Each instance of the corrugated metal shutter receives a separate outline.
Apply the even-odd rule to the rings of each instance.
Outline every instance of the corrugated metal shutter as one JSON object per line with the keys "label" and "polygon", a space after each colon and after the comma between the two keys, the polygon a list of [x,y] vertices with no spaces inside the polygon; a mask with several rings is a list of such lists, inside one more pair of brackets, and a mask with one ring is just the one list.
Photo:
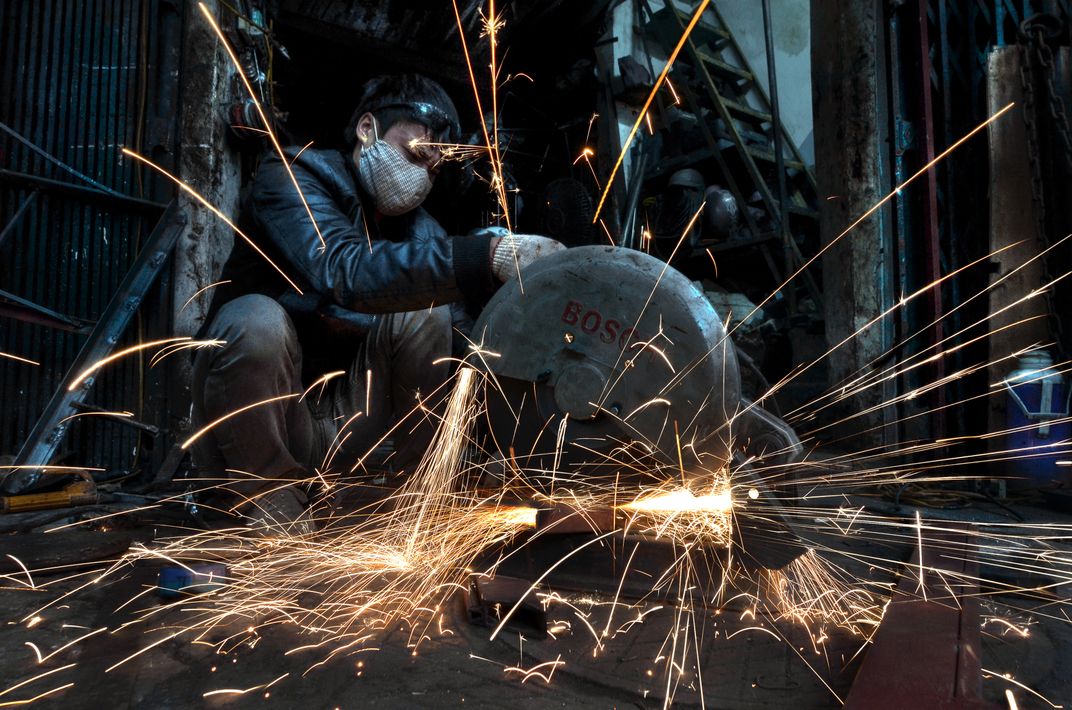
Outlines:
{"label": "corrugated metal shutter", "polygon": [[[156,33],[160,3],[140,0],[2,0],[0,14],[0,120],[29,141],[95,181],[126,195],[142,195],[141,178],[131,161],[121,159],[120,148],[140,144],[157,81],[176,81],[172,76],[153,76],[153,61],[162,38]],[[46,191],[39,193],[0,246],[0,289],[67,315],[92,321],[100,315],[138,250],[139,242],[151,229],[154,216]],[[0,454],[16,454],[83,342],[85,336],[0,317],[0,351],[40,362],[38,367],[0,357]],[[74,462],[117,469],[130,468],[136,444],[135,432],[99,418],[85,417],[72,429],[60,451],[74,452]],[[139,416],[144,395],[140,362],[134,358],[109,369],[98,381],[87,401],[112,410],[129,410]],[[0,133],[0,168],[80,185],[87,183],[58,167],[7,133]],[[32,190],[0,180],[0,230],[8,223]],[[125,338],[132,342],[139,335],[136,324]]]}

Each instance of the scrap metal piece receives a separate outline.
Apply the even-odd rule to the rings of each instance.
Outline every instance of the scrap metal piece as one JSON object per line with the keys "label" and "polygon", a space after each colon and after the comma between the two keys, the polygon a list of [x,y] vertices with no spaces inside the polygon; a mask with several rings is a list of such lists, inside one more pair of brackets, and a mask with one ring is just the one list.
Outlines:
{"label": "scrap metal piece", "polygon": [[520,603],[510,619],[515,623],[524,624],[545,635],[548,627],[546,611],[537,598],[538,587],[529,580],[501,575],[493,577],[477,576],[472,579],[468,592],[467,606],[470,622],[489,628],[498,627],[503,615]]}
{"label": "scrap metal piece", "polygon": [[971,526],[942,522],[942,529],[920,527],[920,544],[904,571],[844,704],[847,710],[883,710],[910,707],[977,709],[992,707],[983,700],[982,690],[980,609],[975,534]]}
{"label": "scrap metal piece", "polygon": [[66,485],[62,490],[48,493],[18,495],[12,496],[0,496],[0,513],[18,513],[96,504],[98,500],[98,493],[96,485],[88,471],[78,471],[79,480]]}
{"label": "scrap metal piece", "polygon": [[26,322],[39,324],[48,327],[80,334],[87,334],[92,331],[93,322],[62,314],[6,291],[0,289],[0,317],[7,317]]}

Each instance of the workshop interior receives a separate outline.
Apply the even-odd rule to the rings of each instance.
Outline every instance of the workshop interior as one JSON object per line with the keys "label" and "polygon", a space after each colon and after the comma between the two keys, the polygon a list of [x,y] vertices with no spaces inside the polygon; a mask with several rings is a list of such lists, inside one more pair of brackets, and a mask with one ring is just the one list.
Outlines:
{"label": "workshop interior", "polygon": [[[1072,193],[1072,1],[1044,0],[0,0],[0,623],[0,704],[87,707],[351,707],[1058,708],[1072,705]],[[252,299],[279,318],[264,362],[242,349],[262,327]],[[423,191],[405,208],[388,209],[382,179],[402,191],[416,172]],[[416,356],[438,322],[449,340],[439,356]],[[233,266],[241,255],[270,275],[250,280]]]}

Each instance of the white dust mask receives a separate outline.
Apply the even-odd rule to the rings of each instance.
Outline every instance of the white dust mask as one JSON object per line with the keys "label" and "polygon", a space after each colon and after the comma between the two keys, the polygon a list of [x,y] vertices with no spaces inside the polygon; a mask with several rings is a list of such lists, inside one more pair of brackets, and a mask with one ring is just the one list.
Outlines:
{"label": "white dust mask", "polygon": [[358,162],[358,172],[361,185],[374,199],[379,212],[388,216],[401,215],[416,208],[425,200],[432,188],[432,181],[425,167],[411,162],[392,144],[378,138],[375,122],[373,128],[373,143],[361,149]]}

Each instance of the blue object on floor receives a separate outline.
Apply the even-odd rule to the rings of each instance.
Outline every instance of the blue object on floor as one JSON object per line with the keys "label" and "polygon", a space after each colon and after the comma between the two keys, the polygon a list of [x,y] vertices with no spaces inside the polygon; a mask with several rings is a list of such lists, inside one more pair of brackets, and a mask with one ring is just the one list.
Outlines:
{"label": "blue object on floor", "polygon": [[185,566],[171,565],[161,568],[158,579],[157,592],[159,596],[166,598],[175,598],[185,595],[195,595],[219,590],[227,583],[228,575],[227,566],[221,563],[195,563]]}

